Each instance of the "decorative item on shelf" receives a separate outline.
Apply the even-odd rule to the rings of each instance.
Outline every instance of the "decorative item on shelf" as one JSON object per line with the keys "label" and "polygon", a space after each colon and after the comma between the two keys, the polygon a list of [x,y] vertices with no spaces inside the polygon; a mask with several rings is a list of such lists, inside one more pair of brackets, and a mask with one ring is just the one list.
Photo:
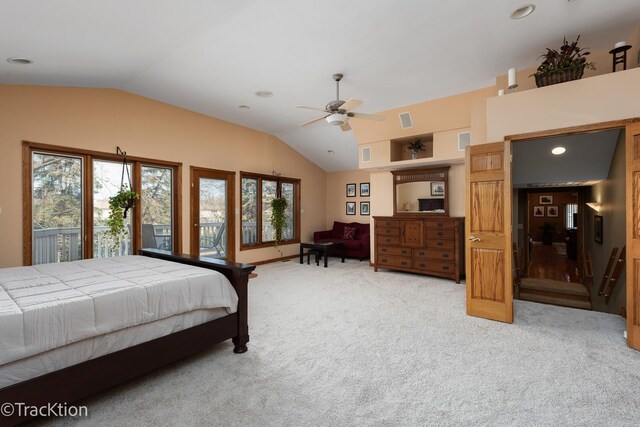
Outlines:
{"label": "decorative item on shelf", "polygon": [[276,187],[277,191],[276,197],[271,202],[272,211],[270,220],[274,231],[274,247],[279,251],[282,257],[283,254],[279,247],[282,239],[282,233],[283,229],[286,224],[286,211],[288,204],[286,198],[281,195],[280,184],[280,178],[281,174],[274,172],[273,173],[277,178],[277,183]]}
{"label": "decorative item on shelf", "polygon": [[[123,220],[127,218],[127,212],[134,207],[136,202],[140,197],[132,188],[128,165],[127,166],[126,152],[122,151],[118,145],[116,152],[123,157],[123,163],[120,188],[118,192],[108,200],[109,206],[109,215],[107,219],[107,224],[108,228],[106,232],[106,236],[110,241],[110,245],[114,250],[119,247],[121,241],[128,232]],[[125,172],[127,176],[127,182],[124,181]]]}
{"label": "decorative item on shelf", "polygon": [[627,44],[624,40],[615,44],[613,49],[608,52],[612,55],[613,67],[611,72],[616,72],[617,65],[622,63],[623,67],[623,71],[627,69],[627,51],[630,50],[632,46]]}
{"label": "decorative item on shelf", "polygon": [[505,89],[499,89],[498,92],[498,96],[504,96],[505,94]]}
{"label": "decorative item on shelf", "polygon": [[417,139],[417,140],[413,142],[408,144],[405,146],[405,150],[411,152],[411,158],[415,160],[418,156],[418,152],[420,151],[424,151],[426,150],[424,144],[421,139]]}
{"label": "decorative item on shelf", "polygon": [[592,62],[588,62],[586,57],[591,53],[577,46],[580,36],[574,42],[570,43],[564,38],[563,43],[559,50],[551,49],[547,48],[547,52],[540,57],[543,61],[533,75],[535,79],[537,87],[542,87],[579,79],[582,77],[585,68],[595,70],[595,64]]}
{"label": "decorative item on shelf", "polygon": [[517,80],[517,72],[516,68],[510,68],[508,71],[508,84],[507,89],[511,92],[516,91],[514,90],[518,87]]}

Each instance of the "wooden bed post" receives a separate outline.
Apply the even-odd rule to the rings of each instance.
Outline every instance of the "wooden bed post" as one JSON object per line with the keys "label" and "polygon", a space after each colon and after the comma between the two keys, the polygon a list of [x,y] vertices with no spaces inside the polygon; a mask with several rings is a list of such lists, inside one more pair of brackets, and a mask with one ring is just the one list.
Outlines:
{"label": "wooden bed post", "polygon": [[[234,345],[234,353],[240,354],[247,351],[247,343],[249,342],[248,323],[248,280],[250,271],[240,270],[233,270],[233,280],[230,281],[233,284],[239,299],[238,302],[237,312],[238,316],[238,335],[232,338]],[[254,266],[251,271],[255,268]]]}

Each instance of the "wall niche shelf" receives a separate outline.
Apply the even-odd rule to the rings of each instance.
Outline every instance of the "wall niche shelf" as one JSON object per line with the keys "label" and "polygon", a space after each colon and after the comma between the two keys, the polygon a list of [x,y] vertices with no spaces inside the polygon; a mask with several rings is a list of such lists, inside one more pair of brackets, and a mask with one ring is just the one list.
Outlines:
{"label": "wall niche shelf", "polygon": [[393,139],[390,140],[390,161],[393,162],[412,160],[411,151],[405,150],[407,145],[414,142],[419,139],[423,142],[425,151],[419,151],[416,161],[433,158],[433,133],[429,133],[425,134]]}

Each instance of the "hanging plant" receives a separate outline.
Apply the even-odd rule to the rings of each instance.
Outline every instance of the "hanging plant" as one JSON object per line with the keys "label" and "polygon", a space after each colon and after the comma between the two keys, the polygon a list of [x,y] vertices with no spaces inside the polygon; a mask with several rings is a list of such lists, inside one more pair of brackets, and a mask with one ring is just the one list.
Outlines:
{"label": "hanging plant", "polygon": [[[110,247],[114,250],[118,249],[123,238],[127,233],[124,220],[126,219],[128,210],[133,208],[140,197],[131,187],[131,180],[127,166],[126,152],[117,147],[117,154],[123,155],[123,162],[120,189],[115,195],[109,198],[109,206],[110,210],[107,222],[108,229],[106,234],[111,243]],[[128,184],[124,182],[125,171],[127,176]]]}
{"label": "hanging plant", "polygon": [[272,211],[271,220],[271,224],[274,229],[274,247],[278,249],[282,256],[282,253],[279,248],[280,243],[282,238],[282,231],[286,223],[286,209],[288,205],[287,200],[283,197],[276,197],[271,202]]}
{"label": "hanging plant", "polygon": [[107,220],[107,225],[109,228],[106,233],[111,241],[111,246],[114,250],[118,248],[123,237],[127,232],[124,220],[126,219],[128,210],[134,207],[136,201],[140,198],[138,194],[125,185],[123,185],[118,193],[109,198],[109,206],[110,210],[108,219]]}

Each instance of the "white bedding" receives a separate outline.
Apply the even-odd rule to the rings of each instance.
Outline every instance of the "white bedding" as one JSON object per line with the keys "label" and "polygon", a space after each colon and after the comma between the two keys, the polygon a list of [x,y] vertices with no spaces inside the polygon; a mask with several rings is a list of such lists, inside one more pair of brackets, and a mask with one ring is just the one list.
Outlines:
{"label": "white bedding", "polygon": [[222,317],[228,314],[226,309],[219,308],[215,309],[198,310],[173,316],[154,322],[140,325],[87,339],[19,360],[0,366],[0,388],[24,381],[92,359],[164,336]]}
{"label": "white bedding", "polygon": [[238,299],[233,287],[223,275],[212,270],[140,256],[125,256],[54,264],[0,269],[0,366],[5,364],[79,341],[191,311],[200,309],[223,308],[232,313],[236,311]]}

